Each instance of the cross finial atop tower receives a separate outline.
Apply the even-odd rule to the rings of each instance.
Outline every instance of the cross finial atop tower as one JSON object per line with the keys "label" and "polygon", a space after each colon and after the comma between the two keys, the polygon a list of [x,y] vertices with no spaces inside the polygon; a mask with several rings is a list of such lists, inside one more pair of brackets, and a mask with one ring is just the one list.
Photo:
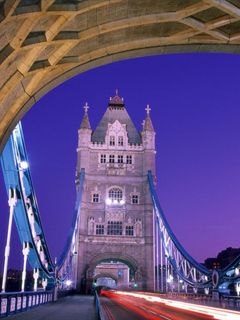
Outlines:
{"label": "cross finial atop tower", "polygon": [[84,108],[86,114],[88,112],[89,106],[87,102],[86,102],[83,108]]}
{"label": "cross finial atop tower", "polygon": [[145,109],[147,113],[147,115],[149,115],[151,110],[150,106],[149,105],[148,103],[147,106]]}
{"label": "cross finial atop tower", "polygon": [[118,89],[116,89],[115,92],[116,92],[116,96],[118,96]]}

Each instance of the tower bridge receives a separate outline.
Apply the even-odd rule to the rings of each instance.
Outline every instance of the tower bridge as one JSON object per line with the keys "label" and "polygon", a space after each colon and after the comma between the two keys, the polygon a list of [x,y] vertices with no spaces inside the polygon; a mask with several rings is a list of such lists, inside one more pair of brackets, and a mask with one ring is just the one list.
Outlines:
{"label": "tower bridge", "polygon": [[[16,126],[2,153],[1,160],[5,182],[9,197],[9,224],[6,244],[2,291],[0,295],[1,316],[25,310],[34,306],[55,300],[65,290],[73,289],[77,292],[90,293],[97,287],[112,287],[126,290],[114,293],[105,291],[100,301],[96,292],[96,301],[99,309],[103,303],[106,313],[110,314],[111,305],[110,301],[117,301],[118,308],[127,307],[130,313],[125,314],[123,319],[132,319],[134,312],[137,320],[140,314],[146,320],[151,312],[157,315],[155,319],[162,319],[162,309],[167,307],[169,314],[173,313],[169,298],[191,297],[205,297],[210,305],[234,301],[234,307],[240,308],[239,290],[240,284],[240,256],[222,270],[210,271],[191,257],[174,235],[162,210],[156,190],[155,161],[155,133],[150,114],[151,108],[147,106],[142,132],[138,132],[127,112],[123,99],[116,93],[114,97],[110,97],[106,111],[95,129],[91,128],[88,112],[89,106],[84,105],[84,115],[78,131],[77,162],[75,179],[77,199],[71,229],[62,254],[57,264],[52,262],[44,232],[33,186],[21,124]],[[14,219],[23,249],[23,264],[21,293],[6,293],[6,280],[10,250],[12,224]],[[193,308],[194,312],[208,312],[212,317],[218,313],[219,319],[224,319],[226,312],[232,314],[234,319],[240,316],[239,312],[214,310],[206,307],[194,307],[175,302],[174,308],[186,310]],[[34,285],[33,292],[25,292],[27,259],[33,270]],[[220,299],[219,295],[225,292],[230,285],[234,289],[235,297]],[[141,311],[143,306],[151,309],[145,313]],[[98,309],[100,320],[103,311]],[[156,307],[155,303],[160,303],[162,308]],[[153,292],[150,295],[143,292]]]}

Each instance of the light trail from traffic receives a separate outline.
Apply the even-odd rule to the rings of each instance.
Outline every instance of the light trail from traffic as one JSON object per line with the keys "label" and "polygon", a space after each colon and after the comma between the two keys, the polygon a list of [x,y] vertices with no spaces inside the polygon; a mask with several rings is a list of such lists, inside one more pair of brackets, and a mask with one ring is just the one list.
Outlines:
{"label": "light trail from traffic", "polygon": [[211,316],[190,310],[182,310],[171,306],[167,306],[162,303],[156,302],[151,301],[137,297],[122,294],[116,291],[105,291],[103,290],[101,294],[102,298],[101,297],[102,304],[104,309],[107,309],[106,319],[111,320],[136,320],[140,319],[155,320],[205,320],[215,319]]}
{"label": "light trail from traffic", "polygon": [[[223,309],[207,306],[173,300],[162,298],[161,297],[144,293],[118,291],[114,291],[114,294],[117,295],[126,297],[131,298],[129,297],[138,298],[152,303],[149,305],[153,306],[160,303],[173,309],[178,309],[197,314],[205,315],[209,319],[214,318],[212,319],[225,320],[240,320],[240,312],[235,311],[227,309]],[[170,315],[170,319],[181,319],[179,318],[175,318]]]}

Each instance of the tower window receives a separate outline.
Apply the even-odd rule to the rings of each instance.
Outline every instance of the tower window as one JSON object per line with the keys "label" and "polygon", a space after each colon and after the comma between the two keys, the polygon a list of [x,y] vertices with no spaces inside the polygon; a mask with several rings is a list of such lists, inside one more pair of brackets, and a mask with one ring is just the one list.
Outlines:
{"label": "tower window", "polygon": [[104,235],[104,225],[101,224],[99,225],[100,224],[96,225],[96,235]]}
{"label": "tower window", "polygon": [[99,203],[100,201],[100,197],[99,193],[93,193],[92,196],[92,202],[95,203]]}
{"label": "tower window", "polygon": [[109,155],[109,163],[114,163],[115,161],[115,156],[113,155]]}
{"label": "tower window", "polygon": [[135,194],[133,195],[132,196],[131,201],[132,199],[132,204],[139,204],[139,195]]}
{"label": "tower window", "polygon": [[101,154],[100,161],[102,163],[106,163],[106,155],[105,154]]}
{"label": "tower window", "polygon": [[118,139],[118,146],[123,146],[123,136],[119,136]]}
{"label": "tower window", "polygon": [[126,158],[126,163],[128,164],[132,164],[132,155],[127,155]]}
{"label": "tower window", "polygon": [[115,146],[115,136],[110,136],[110,146]]}
{"label": "tower window", "polygon": [[123,155],[118,155],[118,163],[123,163]]}
{"label": "tower window", "polygon": [[126,226],[126,231],[125,229],[126,233],[125,231],[126,236],[133,236],[134,234],[134,227],[132,226]]}
{"label": "tower window", "polygon": [[123,198],[123,193],[121,189],[119,188],[113,188],[109,190],[109,200],[110,198],[112,202],[116,202],[114,201],[120,202]]}
{"label": "tower window", "polygon": [[118,221],[109,221],[108,223],[107,230],[107,234],[110,235],[122,235],[122,222]]}

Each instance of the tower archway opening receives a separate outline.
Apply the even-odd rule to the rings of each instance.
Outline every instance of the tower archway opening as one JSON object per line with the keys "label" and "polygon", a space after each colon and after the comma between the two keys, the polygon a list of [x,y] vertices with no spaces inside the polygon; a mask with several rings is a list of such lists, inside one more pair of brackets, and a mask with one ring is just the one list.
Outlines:
{"label": "tower archway opening", "polygon": [[99,262],[96,266],[94,270],[94,274],[93,281],[94,286],[101,286],[113,289],[128,289],[131,285],[131,281],[134,281],[134,275],[133,268],[132,268],[124,262],[116,259],[106,259],[106,260]]}

